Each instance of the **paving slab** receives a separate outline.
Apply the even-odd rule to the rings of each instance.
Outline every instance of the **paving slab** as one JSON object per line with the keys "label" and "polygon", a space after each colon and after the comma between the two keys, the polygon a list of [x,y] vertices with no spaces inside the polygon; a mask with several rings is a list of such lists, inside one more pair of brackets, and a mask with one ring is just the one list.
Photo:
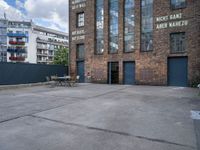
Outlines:
{"label": "paving slab", "polygon": [[151,149],[156,150],[192,150],[195,148],[177,145],[161,142],[152,141],[147,139],[138,138],[126,135],[122,135],[118,133],[113,133],[105,131],[101,131],[93,129],[89,129],[83,126],[78,126],[68,125],[61,123],[47,120],[39,118],[29,117],[26,117],[15,120],[13,120],[7,123],[0,124],[0,149],[3,150],[147,150]]}
{"label": "paving slab", "polygon": [[130,150],[147,150],[151,149],[156,150],[190,150],[194,149],[198,150],[199,146],[199,130],[200,122],[192,120],[190,115],[191,110],[200,110],[200,97],[198,97],[198,89],[173,87],[136,86],[114,85],[92,84],[80,84],[74,88],[64,87],[49,88],[46,86],[42,86],[5,90],[0,90],[0,150],[34,150],[38,149],[47,150],[61,150],[65,149],[74,150]]}
{"label": "paving slab", "polygon": [[91,127],[119,132],[128,133],[134,136],[140,136],[149,138],[154,139],[158,139],[179,144],[190,146],[196,145],[196,141],[193,122],[190,116],[190,111],[194,108],[194,105],[190,104],[190,99],[185,98],[181,98],[178,96],[160,96],[155,93],[150,95],[145,95],[141,92],[136,94],[133,92],[131,95],[130,91],[134,91],[134,86],[128,88],[119,90],[113,93],[109,93],[103,96],[94,98],[83,102],[77,103],[67,106],[60,107],[56,109],[35,114],[37,116],[64,122],[87,126]]}

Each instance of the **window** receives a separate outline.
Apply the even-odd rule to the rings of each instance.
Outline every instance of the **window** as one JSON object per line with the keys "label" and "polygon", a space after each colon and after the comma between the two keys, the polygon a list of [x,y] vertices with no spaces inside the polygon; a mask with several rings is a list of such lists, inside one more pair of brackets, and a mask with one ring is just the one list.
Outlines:
{"label": "window", "polygon": [[0,44],[6,44],[7,42],[7,37],[5,36],[1,36],[0,34]]}
{"label": "window", "polygon": [[186,48],[186,40],[185,33],[172,33],[171,35],[170,33],[170,38],[171,52],[174,53],[185,52]]}
{"label": "window", "polygon": [[176,9],[185,8],[186,6],[186,0],[171,0],[171,5],[172,9]]}
{"label": "window", "polygon": [[124,17],[125,15],[124,22],[124,51],[126,52],[130,52],[134,50],[134,28],[135,24],[134,20],[135,20],[134,10],[135,6],[134,1],[136,0],[125,0],[124,9]]}
{"label": "window", "polygon": [[85,47],[84,49],[84,44],[78,44],[77,47],[77,59],[84,59],[85,57],[85,49],[84,51]]}
{"label": "window", "polygon": [[141,51],[152,51],[153,49],[153,0],[142,0],[141,3],[141,12],[142,10],[141,16],[142,20],[141,21]]}
{"label": "window", "polygon": [[110,19],[109,26],[109,53],[117,53],[119,47],[118,44],[118,34],[119,30],[118,23],[119,15],[118,17],[119,7],[119,0],[109,0],[109,21]]}
{"label": "window", "polygon": [[104,25],[104,5],[103,0],[96,0],[96,52],[94,53],[98,54],[102,54],[104,51],[104,31],[103,33]]}
{"label": "window", "polygon": [[77,16],[77,27],[83,27],[84,25],[84,13],[78,13]]}

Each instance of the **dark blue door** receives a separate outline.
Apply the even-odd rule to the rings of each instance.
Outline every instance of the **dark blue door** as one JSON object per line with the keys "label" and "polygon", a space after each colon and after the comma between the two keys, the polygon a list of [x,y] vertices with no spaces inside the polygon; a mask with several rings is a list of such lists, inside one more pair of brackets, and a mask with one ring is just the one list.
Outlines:
{"label": "dark blue door", "polygon": [[124,84],[130,85],[134,85],[135,83],[135,63],[133,62],[124,62]]}
{"label": "dark blue door", "polygon": [[85,72],[84,71],[84,61],[78,61],[77,64],[77,75],[80,77],[79,80],[80,83],[84,83],[85,81],[85,77],[84,76]]}
{"label": "dark blue door", "polygon": [[168,61],[168,85],[173,86],[181,86],[185,87],[188,86],[188,79],[187,77],[188,73],[187,69],[188,71],[188,61],[187,57],[181,57],[179,58],[169,58]]}

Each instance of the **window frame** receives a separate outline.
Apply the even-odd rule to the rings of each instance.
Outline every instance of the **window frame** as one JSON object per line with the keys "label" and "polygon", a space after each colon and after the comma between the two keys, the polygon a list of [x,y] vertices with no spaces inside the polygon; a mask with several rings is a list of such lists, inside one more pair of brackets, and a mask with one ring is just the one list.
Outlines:
{"label": "window frame", "polygon": [[110,12],[111,7],[110,4],[110,0],[108,0],[108,19],[109,17],[108,22],[108,54],[118,54],[119,52],[119,30],[120,32],[119,27],[119,21],[120,21],[119,17],[120,5],[119,6],[120,1],[118,0],[116,0],[114,1],[118,1],[118,23],[117,21],[118,29],[118,39],[117,37],[118,41],[118,48],[116,52],[111,52],[110,49],[111,51],[110,44],[110,40],[111,42],[110,37],[110,15],[111,17]]}
{"label": "window frame", "polygon": [[[76,59],[77,61],[81,61],[85,60],[85,45],[84,43],[80,43],[76,44]],[[79,49],[77,48],[81,45],[83,45],[84,47],[84,55],[83,53],[84,57],[82,58],[77,57],[79,56]]]}
{"label": "window frame", "polygon": [[[135,50],[135,26],[133,27],[134,29],[134,34],[133,32],[134,40],[134,46],[133,44],[134,48],[130,51],[126,51],[125,46],[126,45],[125,42],[125,36],[126,38],[125,31],[125,6],[126,0],[124,0],[123,5],[123,53],[133,53]],[[137,0],[133,0],[134,2],[134,16],[135,14],[135,1]],[[134,25],[135,23],[135,17],[134,19]]]}
{"label": "window frame", "polygon": [[[103,55],[105,51],[105,46],[103,46],[104,51],[102,53],[98,53],[97,48],[97,4],[96,6],[97,0],[95,0],[94,9],[95,7],[95,39],[94,43],[95,41],[95,46],[94,55]],[[104,34],[105,20],[105,2],[106,1],[102,0],[103,2],[103,12],[104,10],[103,17],[103,41],[105,45]]]}
{"label": "window frame", "polygon": [[[169,37],[170,47],[170,54],[180,54],[188,52],[187,51],[187,43],[186,36],[186,32],[174,32],[170,33],[170,39]],[[185,44],[184,51],[176,51],[178,50],[174,51],[172,45],[172,35],[174,35],[175,34],[184,34],[185,38],[184,43],[185,41],[184,46]],[[177,46],[176,45],[176,47],[177,47]]]}
{"label": "window frame", "polygon": [[172,10],[185,9],[187,6],[187,0],[185,0],[185,5],[183,7],[179,7],[177,8],[173,7],[172,2],[174,0],[170,0],[170,6],[171,10]]}
{"label": "window frame", "polygon": [[[81,12],[76,13],[76,26],[77,28],[81,28],[85,26],[85,12],[83,11]],[[83,14],[84,16],[83,21],[83,25],[79,25],[79,15],[80,15]]]}
{"label": "window frame", "polygon": [[143,34],[142,29],[142,17],[143,19],[142,14],[142,0],[140,0],[140,52],[144,53],[153,52],[154,48],[154,41],[153,37],[154,31],[154,10],[153,12],[154,8],[154,0],[153,0],[152,7],[152,49],[150,50],[143,50],[142,47],[142,32]]}

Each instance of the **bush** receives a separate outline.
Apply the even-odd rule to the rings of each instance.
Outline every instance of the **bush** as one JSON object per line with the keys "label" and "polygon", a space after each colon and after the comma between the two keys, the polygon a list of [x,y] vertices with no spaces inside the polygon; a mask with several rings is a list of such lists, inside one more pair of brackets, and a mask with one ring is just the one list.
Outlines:
{"label": "bush", "polygon": [[195,88],[197,88],[198,84],[200,84],[200,76],[199,76],[195,78],[192,82],[191,86]]}

